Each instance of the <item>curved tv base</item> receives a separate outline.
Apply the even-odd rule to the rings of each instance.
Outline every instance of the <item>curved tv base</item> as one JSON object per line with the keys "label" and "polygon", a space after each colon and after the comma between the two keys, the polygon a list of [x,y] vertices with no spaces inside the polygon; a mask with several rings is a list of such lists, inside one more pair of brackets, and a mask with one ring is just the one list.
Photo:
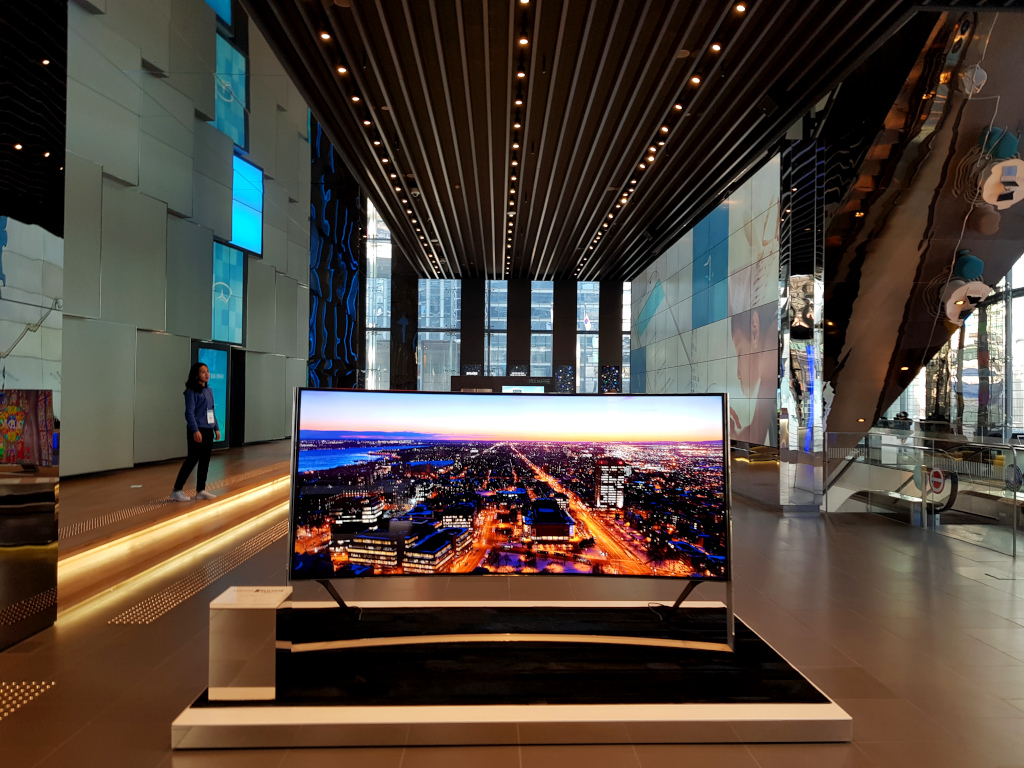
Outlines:
{"label": "curved tv base", "polygon": [[[688,603],[666,621],[650,601],[357,602],[358,622],[332,604],[290,602],[287,588],[251,589],[254,594],[222,596],[211,605],[211,686],[171,724],[174,749],[379,746],[652,743],[833,742],[851,740],[853,719],[719,602]],[[718,641],[734,621],[735,647]],[[267,598],[257,611],[252,601]]]}
{"label": "curved tv base", "polygon": [[277,644],[278,649],[296,653],[374,647],[445,644],[454,643],[503,643],[514,642],[588,644],[602,644],[624,646],[639,646],[724,652],[729,653],[734,649],[725,643],[678,640],[659,638],[603,635],[555,634],[535,633],[467,633],[444,635],[430,635],[366,638],[293,644],[285,642]]}

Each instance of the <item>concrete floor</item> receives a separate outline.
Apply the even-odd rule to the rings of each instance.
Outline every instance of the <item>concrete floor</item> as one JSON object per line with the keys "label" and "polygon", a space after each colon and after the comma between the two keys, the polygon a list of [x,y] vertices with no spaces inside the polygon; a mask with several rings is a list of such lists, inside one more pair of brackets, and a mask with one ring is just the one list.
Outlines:
{"label": "concrete floor", "polygon": [[[1024,766],[1024,563],[964,543],[868,515],[836,515],[829,518],[787,518],[737,501],[734,522],[737,614],[855,717],[853,744],[805,745],[594,746],[170,752],[169,723],[206,685],[208,602],[229,585],[283,584],[287,540],[281,537],[246,560],[236,556],[256,534],[281,523],[269,519],[161,572],[139,579],[62,615],[56,626],[0,655],[0,682],[56,683],[9,713],[0,705],[0,764],[7,766],[137,766],[144,768],[235,766],[258,768],[336,764],[406,768],[478,766],[521,768],[533,765],[660,768],[685,765],[759,767],[839,766],[1017,768]],[[469,577],[419,582],[362,582],[357,597],[381,597],[388,590],[406,597],[478,598],[490,588]],[[155,598],[173,605],[148,624],[109,624],[129,607]],[[616,583],[613,597],[671,596],[677,585],[650,580]],[[181,586],[218,562],[224,574],[196,593]],[[509,598],[536,596],[537,581],[520,577],[502,588]],[[596,580],[570,581],[564,590],[580,596],[598,586]],[[300,595],[323,597],[316,585],[301,585]],[[716,590],[709,584],[694,595],[713,599]],[[556,597],[545,580],[545,597]]]}

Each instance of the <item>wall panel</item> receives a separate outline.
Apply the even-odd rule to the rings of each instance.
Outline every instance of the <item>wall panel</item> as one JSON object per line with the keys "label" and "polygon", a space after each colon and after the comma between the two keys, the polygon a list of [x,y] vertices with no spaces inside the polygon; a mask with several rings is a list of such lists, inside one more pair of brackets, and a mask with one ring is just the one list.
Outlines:
{"label": "wall panel", "polygon": [[213,232],[207,228],[173,216],[167,216],[167,330],[171,333],[198,339],[207,339],[211,337],[212,317]]}
{"label": "wall panel", "polygon": [[248,257],[248,280],[246,288],[246,303],[247,311],[245,344],[248,350],[271,353],[276,349],[277,337],[275,326],[277,316],[276,305],[277,288],[275,269],[254,257]]}
{"label": "wall panel", "polygon": [[105,178],[103,186],[101,281],[101,315],[104,320],[128,324],[150,330],[163,330],[166,326],[165,306],[166,286],[166,235],[167,217],[165,204]]}
{"label": "wall panel", "polygon": [[300,355],[295,346],[296,336],[296,316],[297,282],[279,274],[276,278],[276,316],[275,331],[276,335],[274,350],[279,354],[294,357]]}
{"label": "wall panel", "polygon": [[283,438],[289,430],[286,425],[291,413],[290,402],[286,403],[286,357],[277,355],[246,352],[246,396],[245,434],[246,442],[256,442]]}
{"label": "wall panel", "polygon": [[185,455],[187,449],[184,413],[184,385],[191,362],[191,343],[189,338],[169,334],[138,331],[137,336],[134,417],[134,459],[136,463],[163,460]]}
{"label": "wall panel", "polygon": [[64,312],[71,314],[96,318],[100,317],[100,276],[102,192],[102,166],[68,152],[65,159],[65,236],[64,265],[66,281]]}
{"label": "wall panel", "polygon": [[63,347],[62,378],[70,384],[64,388],[62,400],[61,449],[61,475],[69,475],[130,467],[133,461],[136,348],[136,330],[133,326],[65,316],[63,328]]}

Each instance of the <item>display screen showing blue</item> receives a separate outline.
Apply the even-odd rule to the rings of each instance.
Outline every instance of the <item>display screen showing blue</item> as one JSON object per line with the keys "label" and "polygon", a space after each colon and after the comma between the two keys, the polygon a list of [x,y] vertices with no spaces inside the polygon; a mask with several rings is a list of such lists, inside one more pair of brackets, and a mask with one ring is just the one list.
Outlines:
{"label": "display screen showing blue", "polygon": [[594,574],[715,580],[727,578],[728,501],[724,395],[623,396],[522,394],[484,394],[303,389],[299,391],[293,436],[291,575],[292,579],[344,578],[360,576],[486,574]]}
{"label": "display screen showing blue", "polygon": [[218,34],[216,45],[216,98],[214,126],[230,137],[235,144],[243,149],[247,147],[246,126],[246,90],[247,62],[245,56],[239,51],[225,38]]}
{"label": "display screen showing blue", "polygon": [[220,429],[221,436],[220,440],[214,442],[222,442],[226,439],[227,431],[227,402],[228,354],[227,350],[208,347],[199,347],[198,362],[205,364],[210,372],[208,387],[213,392],[215,413]]}
{"label": "display screen showing blue", "polygon": [[257,254],[262,254],[263,176],[262,170],[239,157],[234,156],[233,163],[232,237],[231,243],[239,247]]}
{"label": "display screen showing blue", "polygon": [[241,345],[244,314],[245,253],[220,243],[214,243],[212,307],[212,328],[211,339]]}
{"label": "display screen showing blue", "polygon": [[206,2],[215,12],[218,17],[226,24],[230,26],[232,22],[231,4],[231,0],[206,0]]}

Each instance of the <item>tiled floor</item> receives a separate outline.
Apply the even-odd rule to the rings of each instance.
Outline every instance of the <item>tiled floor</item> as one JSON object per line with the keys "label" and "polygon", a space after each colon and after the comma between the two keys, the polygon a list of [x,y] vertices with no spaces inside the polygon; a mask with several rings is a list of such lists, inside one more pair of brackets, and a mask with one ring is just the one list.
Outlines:
{"label": "tiled floor", "polygon": [[[137,766],[141,768],[272,767],[345,764],[362,768],[511,767],[550,765],[567,768],[711,766],[784,767],[1024,768],[1024,564],[939,536],[866,515],[788,519],[738,502],[734,522],[737,613],[854,716],[853,744],[801,745],[673,745],[374,749],[172,753],[169,748],[169,722],[205,688],[207,602],[229,585],[282,583],[285,543],[281,540],[148,626],[108,625],[111,617],[197,567],[194,561],[124,588],[63,617],[56,627],[0,655],[0,681],[56,681],[55,686],[0,721],[0,763],[4,766]],[[480,580],[468,577],[417,582],[363,582],[358,597],[479,598],[497,590],[505,597],[601,597],[598,580]],[[651,581],[614,583],[612,597],[670,597],[676,585]],[[300,596],[322,596],[312,585],[301,585]],[[704,585],[695,596],[713,598],[716,589]],[[209,559],[239,543],[227,540]]]}

